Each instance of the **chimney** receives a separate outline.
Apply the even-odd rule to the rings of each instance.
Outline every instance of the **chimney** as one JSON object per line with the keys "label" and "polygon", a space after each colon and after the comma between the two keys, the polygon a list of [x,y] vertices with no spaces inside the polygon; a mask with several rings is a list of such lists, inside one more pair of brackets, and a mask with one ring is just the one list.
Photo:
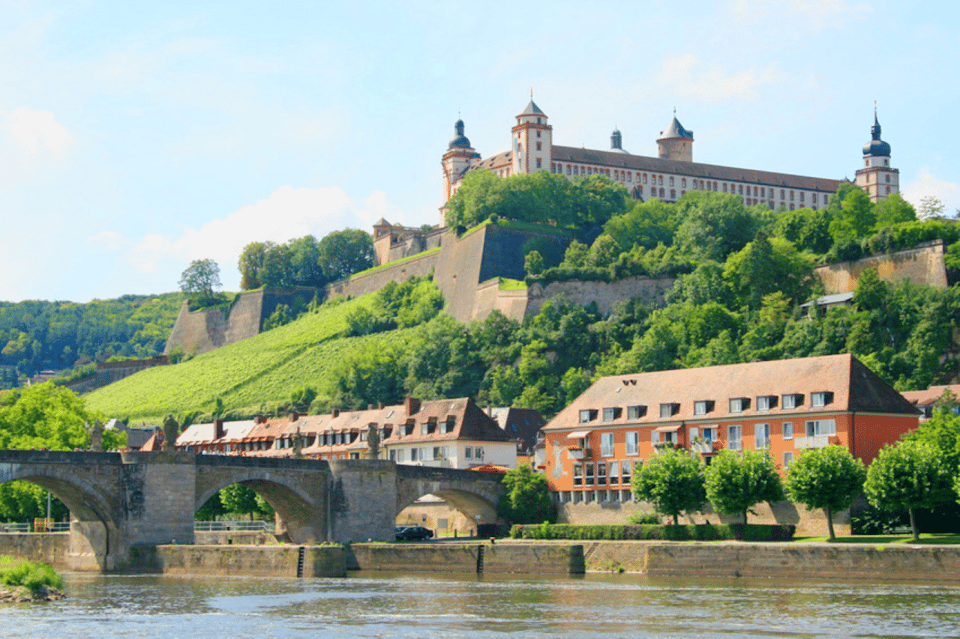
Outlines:
{"label": "chimney", "polygon": [[337,408],[334,408],[331,414],[333,418],[337,418],[339,416],[340,412],[341,411]]}
{"label": "chimney", "polygon": [[419,399],[408,396],[405,399],[405,410],[407,415],[412,415],[417,413],[420,409],[421,402]]}
{"label": "chimney", "polygon": [[370,403],[371,404],[368,404],[367,410],[374,410],[374,404]]}
{"label": "chimney", "polygon": [[224,423],[222,419],[219,419],[214,421],[215,429],[215,435],[214,439],[219,439],[223,438],[225,434]]}
{"label": "chimney", "polygon": [[297,411],[292,411],[289,416],[289,421],[291,422],[295,422],[299,419],[299,415]]}

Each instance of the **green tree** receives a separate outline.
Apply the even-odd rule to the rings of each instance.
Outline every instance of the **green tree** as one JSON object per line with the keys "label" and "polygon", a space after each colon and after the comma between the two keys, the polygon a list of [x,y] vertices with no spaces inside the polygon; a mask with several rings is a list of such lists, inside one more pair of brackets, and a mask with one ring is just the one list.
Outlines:
{"label": "green tree", "polygon": [[956,406],[957,398],[946,389],[938,402],[940,406],[929,420],[924,421],[917,428],[910,431],[903,436],[904,440],[927,444],[934,447],[952,475],[960,475],[960,416],[951,410]]}
{"label": "green tree", "polygon": [[528,524],[556,521],[557,512],[555,504],[548,491],[548,485],[545,475],[533,472],[529,466],[523,465],[517,468],[508,470],[504,476],[502,482],[506,490],[497,505],[497,515],[513,523]]}
{"label": "green tree", "polygon": [[181,291],[198,302],[204,304],[214,302],[217,298],[215,291],[221,288],[219,265],[212,259],[193,260],[190,265],[182,272],[179,286]]}
{"label": "green tree", "polygon": [[808,509],[821,508],[826,512],[830,540],[835,540],[832,513],[848,508],[856,496],[861,493],[866,476],[866,472],[862,461],[853,457],[847,447],[836,445],[830,445],[823,448],[806,450],[791,464],[786,477],[786,487],[789,495],[793,501],[804,504]]}
{"label": "green tree", "polygon": [[258,519],[270,519],[273,515],[273,509],[256,492],[241,484],[233,484],[221,490],[219,494],[225,512]]}
{"label": "green tree", "polygon": [[373,266],[373,245],[371,236],[364,231],[353,229],[333,232],[321,239],[317,246],[320,269],[327,281],[337,281]]}
{"label": "green tree", "polygon": [[276,246],[271,242],[254,242],[245,246],[238,260],[238,268],[241,275],[241,290],[257,289],[264,285],[264,271],[267,254],[272,246]]}
{"label": "green tree", "polygon": [[524,261],[524,267],[527,274],[531,276],[534,276],[542,274],[544,267],[544,259],[538,250],[532,250],[526,254]]}
{"label": "green tree", "polygon": [[634,474],[631,481],[633,493],[637,500],[651,502],[659,514],[672,517],[674,526],[679,524],[678,518],[681,513],[701,510],[705,498],[704,475],[704,466],[699,457],[686,450],[665,449],[647,460]]}
{"label": "green tree", "polygon": [[864,490],[871,505],[882,510],[908,510],[914,541],[919,543],[919,531],[914,511],[919,508],[932,508],[942,503],[955,499],[956,495],[953,491],[953,482],[948,468],[935,447],[924,442],[912,441],[902,441],[894,446],[885,446],[868,468]]}
{"label": "green tree", "polygon": [[775,502],[784,499],[782,483],[776,466],[768,454],[758,451],[744,451],[740,453],[725,449],[715,456],[705,471],[706,496],[708,500],[718,512],[725,514],[741,514],[744,526],[747,522],[747,515],[753,505],[759,502]]}

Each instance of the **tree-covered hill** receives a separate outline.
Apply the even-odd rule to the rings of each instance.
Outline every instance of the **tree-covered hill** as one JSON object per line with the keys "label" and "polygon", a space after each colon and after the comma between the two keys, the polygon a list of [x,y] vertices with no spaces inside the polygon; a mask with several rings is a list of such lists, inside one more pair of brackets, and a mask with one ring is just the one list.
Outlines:
{"label": "tree-covered hill", "polygon": [[[183,300],[183,295],[178,292],[158,295],[129,295],[110,300],[94,300],[88,303],[34,301],[0,302],[0,365],[15,368],[21,375],[30,376],[41,370],[64,370],[88,361],[106,361],[112,357],[128,357],[147,358],[161,354]],[[14,372],[12,368],[4,368],[7,372]]]}

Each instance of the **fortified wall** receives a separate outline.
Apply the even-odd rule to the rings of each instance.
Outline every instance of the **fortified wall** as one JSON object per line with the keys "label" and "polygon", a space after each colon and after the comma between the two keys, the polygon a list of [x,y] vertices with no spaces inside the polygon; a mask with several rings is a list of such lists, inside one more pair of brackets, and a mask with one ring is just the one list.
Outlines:
{"label": "fortified wall", "polygon": [[872,256],[855,261],[839,262],[822,266],[815,269],[815,273],[823,283],[826,294],[846,293],[855,291],[860,274],[870,268],[877,268],[880,279],[893,282],[908,281],[919,284],[945,289],[948,285],[944,261],[944,243],[941,239],[921,244],[913,248],[887,254]]}
{"label": "fortified wall", "polygon": [[96,372],[92,375],[65,383],[64,386],[79,394],[88,393],[146,369],[156,366],[168,365],[169,361],[165,355],[148,359],[119,361],[113,362],[101,362],[96,364]]}
{"label": "fortified wall", "polygon": [[220,307],[190,312],[188,301],[183,303],[164,350],[165,357],[178,346],[185,353],[202,354],[259,334],[264,320],[272,314],[281,303],[292,307],[298,303],[306,305],[319,291],[311,287],[296,287],[288,289],[278,289],[270,288],[242,293],[228,309]]}

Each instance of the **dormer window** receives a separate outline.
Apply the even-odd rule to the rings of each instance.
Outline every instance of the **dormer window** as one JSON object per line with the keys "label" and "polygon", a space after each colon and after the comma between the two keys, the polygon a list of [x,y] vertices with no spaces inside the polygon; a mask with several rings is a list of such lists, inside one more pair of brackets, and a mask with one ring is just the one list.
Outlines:
{"label": "dormer window", "polygon": [[660,418],[667,418],[671,417],[675,415],[679,412],[680,404],[676,403],[661,403],[660,406]]}
{"label": "dormer window", "polygon": [[622,409],[618,407],[608,407],[603,409],[603,421],[606,422],[613,421],[621,416],[622,412]]}
{"label": "dormer window", "polygon": [[773,395],[769,396],[757,396],[757,411],[767,411],[772,409],[776,407],[777,403],[777,396]]}
{"label": "dormer window", "polygon": [[585,409],[579,411],[579,423],[586,423],[595,420],[597,416],[598,411],[591,409]]}
{"label": "dormer window", "polygon": [[750,404],[750,399],[741,397],[739,398],[731,398],[729,401],[729,413],[740,413],[749,408]]}
{"label": "dormer window", "polygon": [[456,422],[456,417],[452,415],[448,415],[446,419],[443,432],[446,433],[450,433],[454,430]]}
{"label": "dormer window", "polygon": [[782,397],[782,409],[795,409],[803,404],[803,394],[784,394]]}
{"label": "dormer window", "polygon": [[699,400],[694,402],[694,415],[705,415],[713,411],[714,407],[714,401],[710,400]]}
{"label": "dormer window", "polygon": [[822,407],[833,402],[833,392],[827,391],[822,392],[815,392],[811,394],[811,403],[813,407]]}
{"label": "dormer window", "polygon": [[628,406],[628,420],[637,420],[643,417],[647,414],[647,407],[642,405],[638,405],[634,406]]}

